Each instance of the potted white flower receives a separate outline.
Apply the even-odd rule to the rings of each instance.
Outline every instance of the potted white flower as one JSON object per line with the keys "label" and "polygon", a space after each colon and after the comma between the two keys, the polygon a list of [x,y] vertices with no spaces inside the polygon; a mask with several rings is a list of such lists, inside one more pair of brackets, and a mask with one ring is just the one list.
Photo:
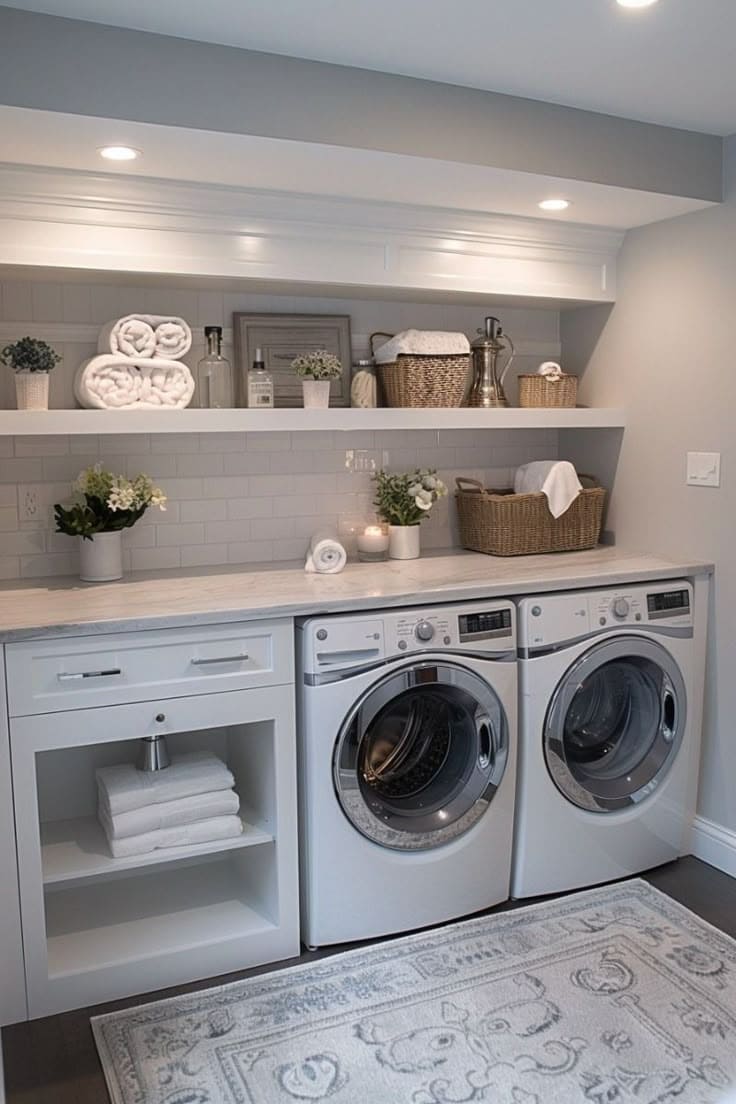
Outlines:
{"label": "potted white flower", "polygon": [[294,358],[291,366],[302,381],[304,408],[329,408],[330,382],[340,377],[342,373],[340,358],[324,349],[319,349]]}
{"label": "potted white flower", "polygon": [[49,373],[62,359],[46,341],[25,337],[3,348],[0,354],[0,361],[15,372],[16,396],[18,410],[48,410]]}
{"label": "potted white flower", "polygon": [[80,578],[84,581],[96,582],[117,580],[122,577],[122,553],[121,538],[122,530],[133,526],[151,506],[165,511],[166,497],[147,475],[141,473],[131,480],[105,470],[99,464],[81,472],[73,487],[75,495],[72,501],[65,505],[57,503],[54,507],[57,532],[78,537],[80,553]]}
{"label": "potted white flower", "polygon": [[389,526],[389,557],[396,559],[414,559],[420,555],[420,523],[428,516],[435,503],[447,494],[447,487],[438,477],[435,469],[417,469],[412,472],[392,475],[381,469],[372,476],[376,487],[375,505],[378,514]]}

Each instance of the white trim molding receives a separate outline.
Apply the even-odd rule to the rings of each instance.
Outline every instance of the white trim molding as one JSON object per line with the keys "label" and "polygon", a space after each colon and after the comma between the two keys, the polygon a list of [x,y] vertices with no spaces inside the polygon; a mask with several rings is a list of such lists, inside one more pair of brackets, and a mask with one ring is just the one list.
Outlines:
{"label": "white trim molding", "polygon": [[614,302],[616,260],[624,232],[544,220],[376,202],[22,166],[0,165],[0,264],[7,265],[202,276],[424,290],[552,300],[562,303]]}
{"label": "white trim molding", "polygon": [[703,817],[696,816],[693,824],[691,840],[691,851],[694,856],[731,876],[736,878],[736,833]]}

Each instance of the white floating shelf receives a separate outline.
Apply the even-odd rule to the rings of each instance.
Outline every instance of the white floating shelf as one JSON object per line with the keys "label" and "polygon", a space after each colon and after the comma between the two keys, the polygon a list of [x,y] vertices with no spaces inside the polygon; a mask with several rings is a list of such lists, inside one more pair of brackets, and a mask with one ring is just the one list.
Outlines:
{"label": "white floating shelf", "polygon": [[49,886],[81,879],[99,877],[188,858],[217,853],[272,842],[275,837],[257,825],[243,819],[243,834],[237,837],[194,845],[161,849],[147,854],[121,858],[112,858],[104,834],[95,816],[43,823],[41,827],[41,852],[44,885]]}
{"label": "white floating shelf", "polygon": [[79,435],[187,433],[341,431],[435,429],[507,429],[622,428],[626,425],[625,410],[618,408],[585,408],[565,409],[515,408],[487,410],[462,408],[391,408],[369,409],[333,408],[322,411],[286,408],[264,411],[243,409],[154,411],[74,410],[27,411],[0,411],[0,436],[27,435]]}

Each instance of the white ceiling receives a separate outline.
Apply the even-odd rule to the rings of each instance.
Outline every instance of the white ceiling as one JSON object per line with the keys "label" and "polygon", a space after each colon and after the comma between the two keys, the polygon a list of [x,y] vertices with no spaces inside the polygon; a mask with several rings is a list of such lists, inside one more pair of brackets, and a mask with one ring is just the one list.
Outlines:
{"label": "white ceiling", "polygon": [[[708,207],[703,201],[514,171],[356,149],[106,119],[0,106],[0,132],[14,163],[104,173],[161,178],[227,186],[427,206],[537,218],[618,229],[626,229]],[[143,151],[140,160],[116,165],[99,157],[98,148],[110,144],[128,144]],[[536,205],[542,198],[562,195],[572,203],[565,213],[543,214]]]}
{"label": "white ceiling", "polygon": [[736,0],[664,0],[645,10],[622,9],[614,0],[421,0],[251,0],[89,0],[10,0],[9,6],[213,42],[483,88],[671,126],[724,135],[736,133]]}

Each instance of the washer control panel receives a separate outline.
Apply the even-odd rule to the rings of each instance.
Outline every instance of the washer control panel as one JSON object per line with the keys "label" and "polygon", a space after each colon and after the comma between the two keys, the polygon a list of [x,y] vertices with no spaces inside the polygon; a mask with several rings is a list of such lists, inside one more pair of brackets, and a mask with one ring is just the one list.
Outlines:
{"label": "washer control panel", "polygon": [[520,620],[519,641],[521,648],[546,648],[621,628],[638,629],[653,628],[663,622],[673,626],[688,627],[692,625],[692,588],[688,582],[666,582],[657,584],[633,586],[621,589],[603,588],[596,590],[544,596],[522,600],[519,605]]}

